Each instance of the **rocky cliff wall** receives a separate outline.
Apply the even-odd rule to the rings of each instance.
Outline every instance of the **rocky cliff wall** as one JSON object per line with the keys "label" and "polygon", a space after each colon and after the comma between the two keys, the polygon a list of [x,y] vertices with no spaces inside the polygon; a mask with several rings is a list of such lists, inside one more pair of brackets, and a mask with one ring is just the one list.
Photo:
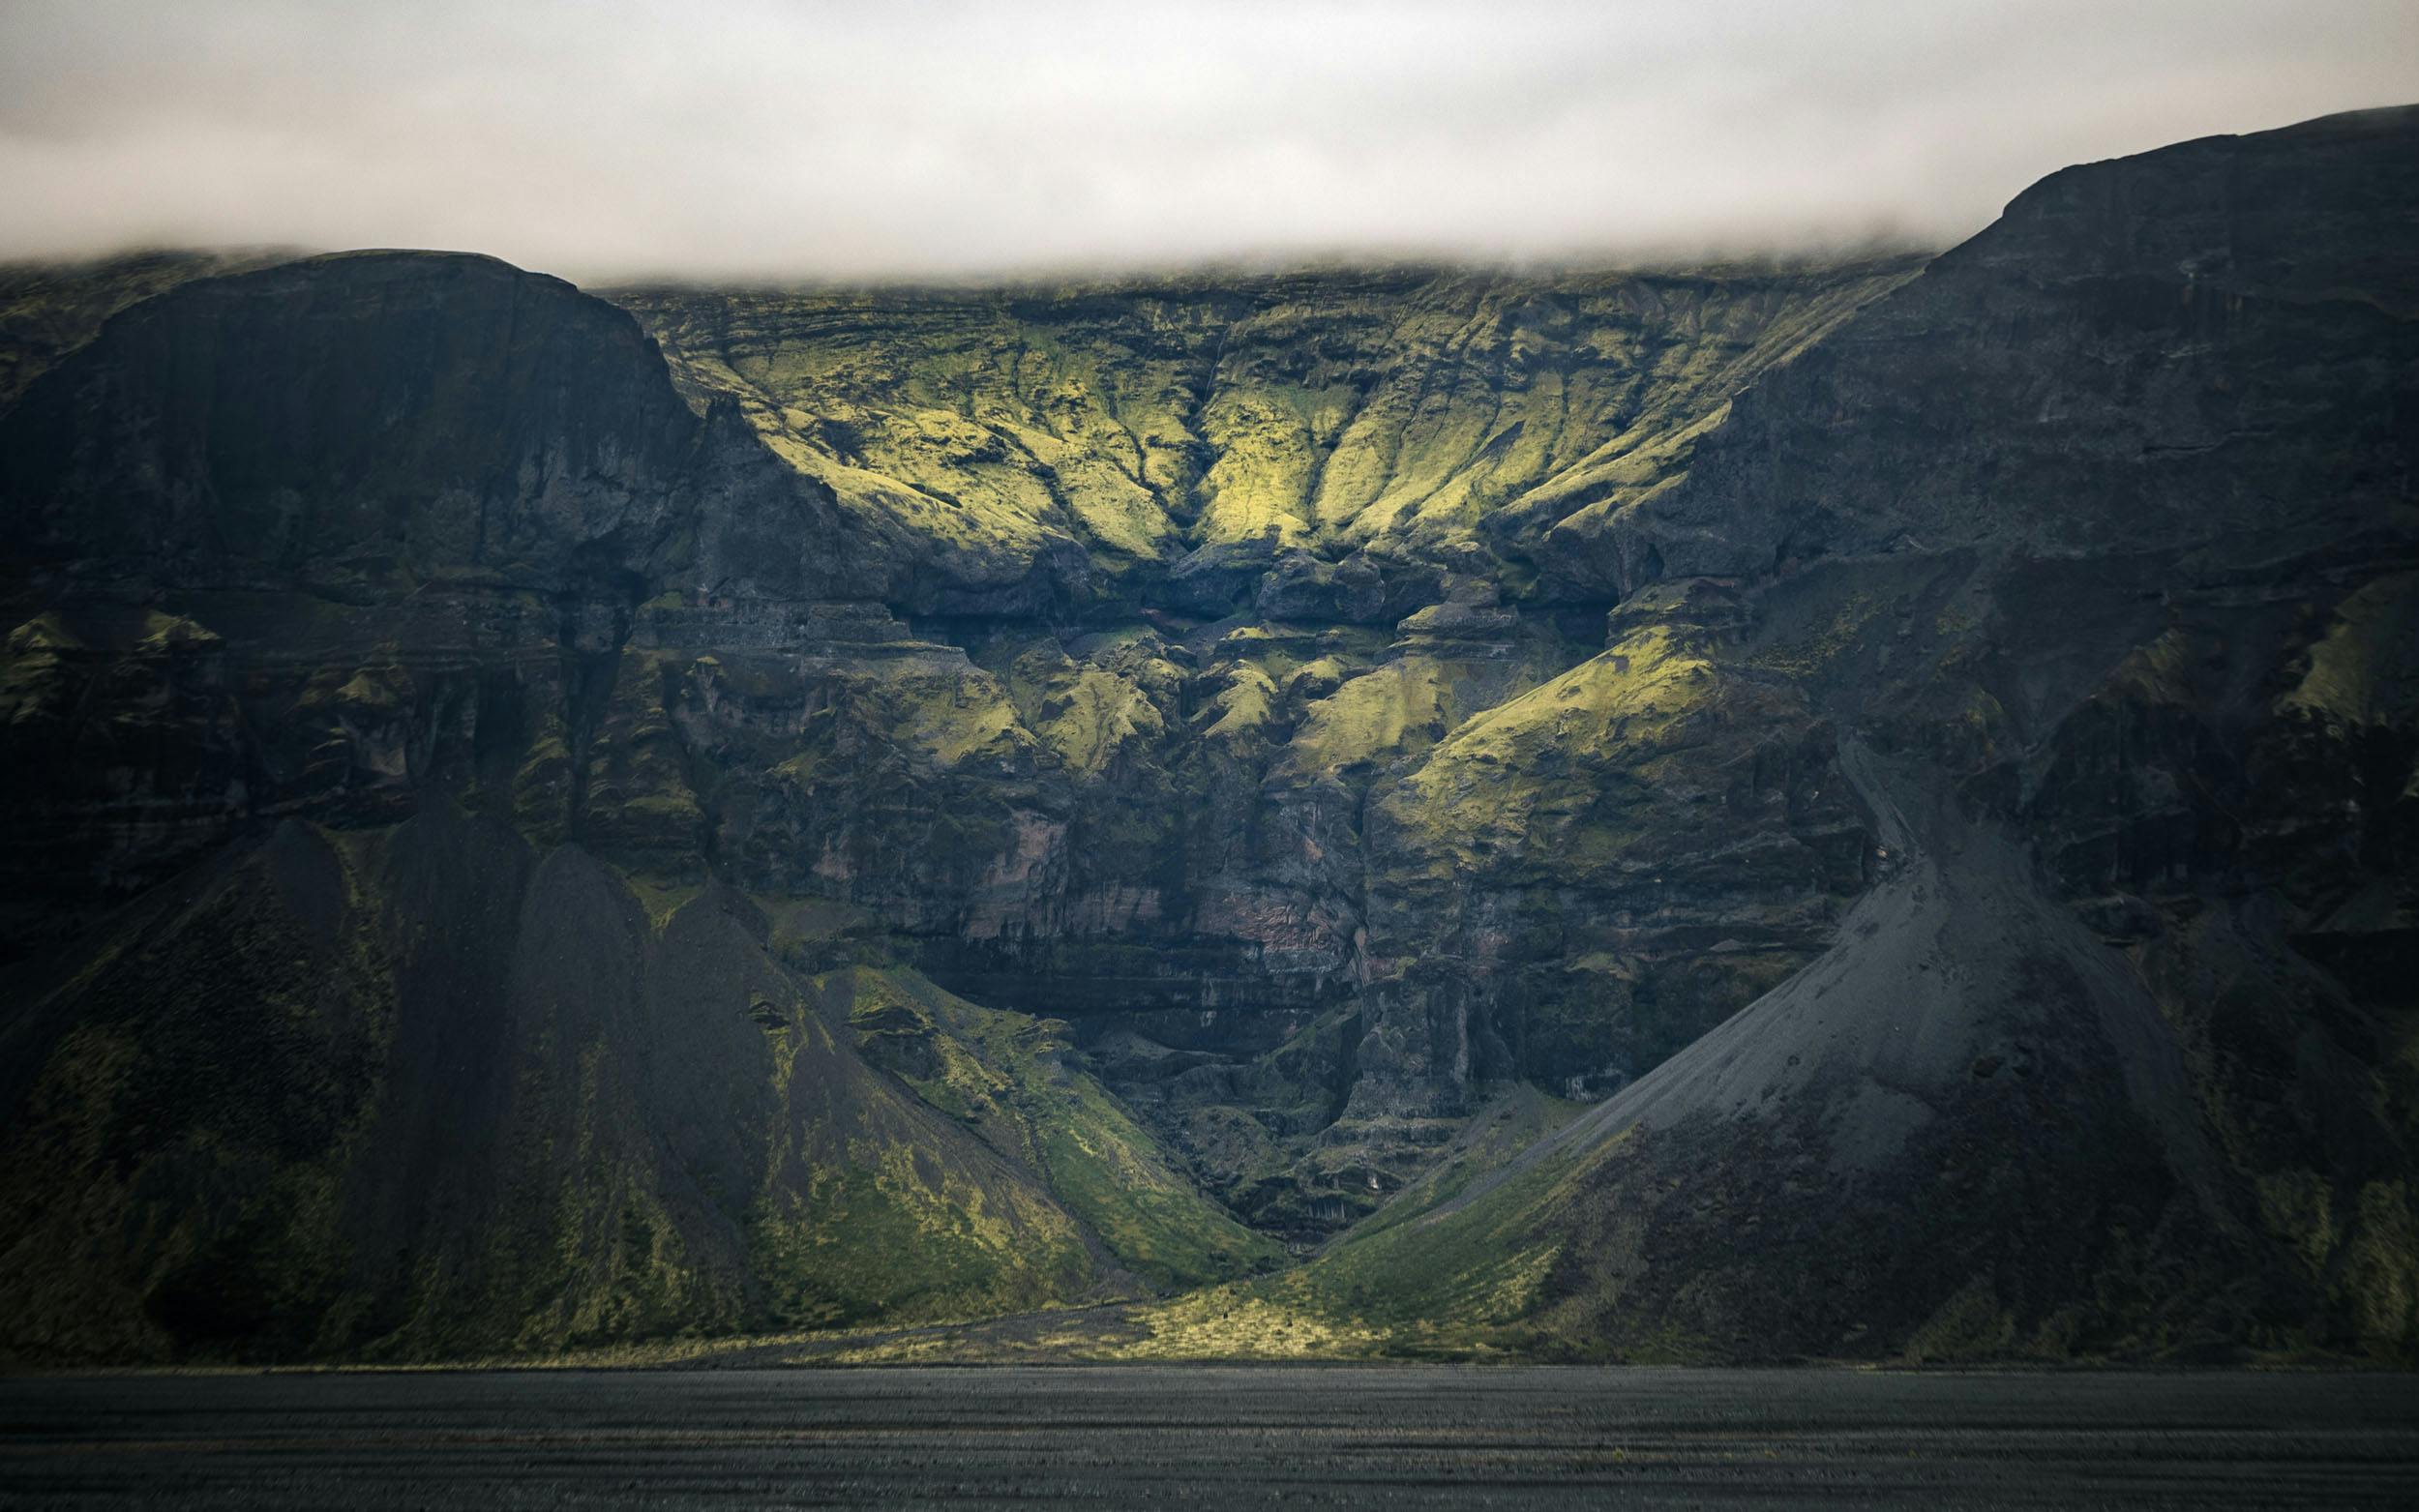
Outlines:
{"label": "rocky cliff wall", "polygon": [[[953,1269],[935,1315],[1209,1278],[1269,1258],[1233,1219],[1308,1245],[1381,1210],[1384,1243],[1417,1270],[1421,1233],[1484,1251],[1485,1318],[1555,1348],[1779,1353],[2409,1347],[2413,805],[2413,116],[2390,111],[2072,169],[2026,193],[1994,228],[1931,262],[1531,278],[1412,270],[1042,291],[587,294],[478,257],[362,253],[178,283],[12,370],[41,369],[0,418],[5,603],[10,1032],[29,1046],[11,1108],[35,1205],[134,1126],[112,1040],[75,1037],[137,999],[91,985],[144,939],[204,875],[235,909],[285,857],[384,845],[450,814],[581,897],[528,918],[481,1024],[601,1012],[659,969],[706,991],[589,1035],[612,1057],[657,1021],[750,1046],[759,989],[650,956],[706,897],[762,922],[752,947],[839,1029],[819,1084],[865,1083],[957,1117],[821,1146],[787,1192],[809,1205],[895,1142],[941,1141],[896,1199],[979,1239],[1001,1202],[1065,1240]],[[358,988],[322,998],[267,948],[158,967],[309,1024],[309,1106],[242,1114],[301,1141],[245,1180],[385,1183],[343,1152],[408,1039],[461,1005],[399,1007],[373,951]],[[663,1220],[715,1278],[649,1291],[604,1229],[568,1242],[618,1301],[601,1334],[513,1303],[509,1266],[448,1292],[538,1343],[783,1319],[774,1219],[709,1203]],[[146,1300],[270,1201],[230,1176],[147,1177],[129,1154],[111,1191],[166,1193],[110,1284]],[[1556,1183],[1417,1218],[1515,1106]],[[341,891],[346,940],[416,938],[444,899],[326,883],[274,892],[266,939]],[[1937,1212],[1894,1243],[1943,1261],[1877,1268],[1825,1212]],[[2072,1244],[2033,1271],[1992,1271],[1990,1234],[2055,1232],[2073,1202]],[[917,971],[979,1003],[1067,1025],[1030,1044],[938,988],[856,990]],[[1744,1302],[1789,1265],[1846,1289],[1823,1310]],[[160,1070],[228,1052],[212,1009],[154,1049]],[[1816,1034],[1825,971],[1855,988],[1858,1035]],[[278,1349],[438,1348],[398,1324]],[[1870,1093],[1902,1033],[1950,1046]],[[1767,1221],[1786,1231],[1708,1271],[1707,1245]],[[1755,1041],[1752,1086],[1687,1049]],[[481,1139],[562,1138],[549,1104]],[[98,1233],[63,1217],[16,1263]],[[615,1103],[642,1128],[693,1114]],[[1091,1132],[1054,1143],[1035,1107]],[[1115,1147],[1115,1180],[1068,1152]],[[855,1274],[836,1252],[792,1276]]]}

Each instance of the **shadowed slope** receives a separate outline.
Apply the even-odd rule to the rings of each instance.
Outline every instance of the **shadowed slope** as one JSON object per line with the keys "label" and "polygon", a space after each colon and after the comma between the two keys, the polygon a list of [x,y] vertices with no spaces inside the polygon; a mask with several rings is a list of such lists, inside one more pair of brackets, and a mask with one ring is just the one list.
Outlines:
{"label": "shadowed slope", "polygon": [[[1855,814],[1864,891],[1819,954],[1758,1001],[1485,1176],[1419,1184],[1300,1271],[1120,1315],[1089,1349],[1104,1354],[1336,1354],[1505,1349],[1622,1358],[2385,1357],[2419,1350],[2419,1097],[2411,973],[2419,756],[2412,609],[2419,357],[2409,318],[2419,110],[2374,112],[2070,170],[1741,398],[1682,482],[1627,509],[1613,527],[1632,592],[1614,614],[1614,650],[1469,722],[1383,800],[1436,880],[1396,938],[1470,907],[1485,949],[1524,921],[1474,907],[1487,879],[1520,868],[1626,885],[1632,903],[1591,928],[1665,920],[1696,896],[1656,890],[1681,869],[1622,821],[1686,803],[1712,833],[1746,841],[1738,789],[1717,781],[1745,732],[1812,731],[1803,786],[1767,812],[1804,816],[1813,797]],[[1360,1066],[1400,1045],[1457,1074],[1519,1021],[1445,967],[1423,994],[1372,991]],[[1705,875],[1754,898],[1758,861],[1788,849],[1746,845],[1707,857]],[[1750,941],[1733,905],[1717,960]]]}
{"label": "shadowed slope", "polygon": [[8,1210],[28,1216],[0,1258],[13,1297],[9,1349],[48,1358],[159,1357],[180,1352],[426,1357],[884,1318],[976,1317],[1081,1296],[1101,1284],[1082,1230],[1038,1183],[860,1060],[826,1019],[821,991],[765,956],[750,904],[711,891],[657,926],[617,877],[576,848],[536,859],[508,831],[435,811],[387,832],[333,838],[288,824],[265,846],[168,887],[111,926],[83,968],[64,981],[13,980]]}
{"label": "shadowed slope", "polygon": [[433,1352],[859,1319],[950,1319],[1236,1275],[1293,1239],[1317,1262],[1167,1302],[1014,1325],[1051,1349],[1168,1354],[1528,1349],[1581,1356],[2408,1355],[2418,1347],[2419,522],[2411,217],[2419,115],[2402,110],[2199,143],[2057,175],[1929,267],[1549,278],[1377,273],[1061,292],[628,295],[675,351],[672,374],[620,311],[486,260],[374,254],[186,284],[118,314],[0,416],[0,502],[35,545],[3,563],[9,936],[0,1112],[21,1350],[75,1354]]}
{"label": "shadowed slope", "polygon": [[[2380,968],[2412,939],[2409,574],[2419,530],[2409,490],[2419,359],[2406,320],[2419,110],[2353,116],[2069,171],[2019,198],[2008,217],[1747,397],[1685,483],[1626,523],[1633,573],[1747,573],[1747,610],[1704,652],[1717,671],[1799,686],[1815,712],[1854,728],[1837,766],[1871,822],[1873,884],[1814,964],[1637,1082],[1427,1214],[1343,1243],[1274,1297],[1328,1320],[1371,1318],[1365,1299],[1412,1288],[1478,1338],[1629,1357],[1821,1354],[1915,1358],[2326,1349],[2405,1356],[2419,1341],[2419,1230],[2409,1180],[2419,1138],[2409,978]],[[1426,1315],[1392,1337],[1439,1332]]]}

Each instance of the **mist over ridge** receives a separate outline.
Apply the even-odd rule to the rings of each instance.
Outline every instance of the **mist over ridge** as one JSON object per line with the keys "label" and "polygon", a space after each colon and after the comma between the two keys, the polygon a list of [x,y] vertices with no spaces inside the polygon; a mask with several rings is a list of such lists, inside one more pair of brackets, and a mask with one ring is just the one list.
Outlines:
{"label": "mist over ridge", "polygon": [[204,8],[31,0],[0,21],[0,191],[13,206],[0,257],[83,255],[131,245],[429,246],[477,250],[582,282],[1089,277],[1115,270],[1399,259],[1585,264],[1895,243],[1947,246],[1980,228],[2025,184],[2061,165],[2419,95],[2419,16],[2392,0],[2351,0],[2315,10],[2239,0],[2219,3],[1761,6],[1337,4],[1147,8],[1064,0],[1014,9],[738,3],[704,14],[640,1],[491,9],[448,1],[399,12],[254,0]]}

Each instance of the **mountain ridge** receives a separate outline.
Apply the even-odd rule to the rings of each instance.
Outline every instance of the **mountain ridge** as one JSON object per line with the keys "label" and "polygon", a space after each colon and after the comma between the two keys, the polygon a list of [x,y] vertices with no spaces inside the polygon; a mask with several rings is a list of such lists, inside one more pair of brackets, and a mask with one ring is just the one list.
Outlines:
{"label": "mountain ridge", "polygon": [[[2419,110],[2201,141],[2053,174],[1985,233],[1928,262],[1657,274],[1341,273],[1065,292],[618,290],[626,310],[487,259],[371,252],[181,282],[8,369],[44,368],[0,413],[11,810],[1,1127],[33,1229],[0,1255],[12,1290],[42,1300],[4,1347],[21,1357],[434,1357],[1123,1301],[1083,1352],[1486,1352],[1625,1358],[2406,1357],[2419,1337],[2410,845],[2419,839],[2411,287]],[[595,1170],[516,1155],[568,1259],[558,1277],[524,1221],[395,1177],[364,1122],[525,1082],[478,1148],[588,1140]],[[219,1111],[149,1092],[244,1042],[275,1049]],[[416,997],[388,978],[428,938],[496,965]],[[559,902],[507,904],[526,947],[445,894],[480,871]],[[451,1083],[421,1057],[454,1022],[495,1042]],[[88,311],[166,276],[135,266],[67,298]],[[355,858],[471,845],[398,883]],[[410,1284],[374,1252],[393,1237],[449,1259]],[[148,950],[194,1003],[122,973]],[[922,1290],[886,1286],[881,1255],[919,1256]],[[277,959],[350,972],[328,996]],[[386,1214],[322,1222],[333,1192]]]}

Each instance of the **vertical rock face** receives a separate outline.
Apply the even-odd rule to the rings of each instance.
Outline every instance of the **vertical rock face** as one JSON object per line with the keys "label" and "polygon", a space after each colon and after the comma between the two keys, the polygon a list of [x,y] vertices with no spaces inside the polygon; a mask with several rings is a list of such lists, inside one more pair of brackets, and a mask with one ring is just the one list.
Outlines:
{"label": "vertical rock face", "polygon": [[[1061,1201],[1036,1153],[1071,1139],[1150,1171],[1149,1138],[1091,1112],[1107,1095],[1077,1068],[1009,1134],[975,1134],[858,1058],[847,984],[815,977],[756,907],[706,879],[660,656],[629,646],[634,622],[740,590],[757,595],[732,619],[795,642],[817,619],[795,606],[848,560],[793,477],[727,416],[693,415],[629,317],[562,284],[482,259],[412,255],[341,257],[184,286],[129,311],[32,386],[5,421],[12,597],[42,607],[7,642],[13,941],[5,1032],[13,1235],[0,1259],[17,1309],[0,1349],[60,1359],[194,1353],[433,1356],[884,1318],[966,1318],[1131,1290],[1129,1260],[1161,1285],[1207,1279],[1266,1260],[1266,1242],[1163,1177],[1145,1224],[1096,1182]],[[1010,1042],[970,1048],[940,1026],[926,1034],[980,1076],[1024,1076],[1038,1052]],[[751,548],[749,531],[791,530],[775,553]]]}
{"label": "vertical rock face", "polygon": [[[0,1140],[19,1228],[0,1273],[35,1302],[6,1347],[30,1354],[442,1354],[859,1319],[958,1318],[1236,1276],[1385,1209],[1291,1295],[1429,1297],[1424,1324],[1560,1350],[1734,1355],[2414,1348],[2413,1079],[2406,1048],[2419,808],[2416,124],[2391,111],[2068,170],[1931,262],[1525,278],[1418,270],[1044,290],[785,294],[628,289],[612,304],[481,257],[367,252],[202,279],[118,268],[34,284],[1,328],[70,332],[12,349],[0,444],[5,965]],[[1497,1114],[1548,1137],[1504,1171]]]}
{"label": "vertical rock face", "polygon": [[[2005,219],[1742,397],[1683,481],[1608,522],[1636,607],[1718,573],[1747,607],[1715,671],[1774,676],[1840,733],[1826,772],[1870,818],[1869,889],[1813,965],[1425,1223],[1428,1251],[1528,1259],[1526,1290],[1493,1315],[1538,1346],[1638,1356],[2041,1354],[2321,1349],[2405,1357],[2419,1341],[2418,1088],[2408,1057],[2414,860],[2410,561],[2419,545],[2419,342],[2412,322],[2419,114],[2405,109],[2186,146],[2059,174],[2016,200]],[[1348,1248],[1332,1269],[1370,1286]]]}
{"label": "vertical rock face", "polygon": [[[1390,801],[1475,717],[1558,678],[1603,648],[1611,579],[1568,543],[1675,474],[1733,393],[1914,271],[1905,261],[1830,269],[1735,269],[1528,281],[1410,271],[1087,290],[806,296],[624,290],[698,405],[731,401],[773,452],[828,491],[894,610],[919,618],[894,656],[860,644],[799,662],[716,651],[712,715],[680,714],[715,848],[758,882],[840,898],[895,932],[891,945],[975,997],[1074,1018],[1107,1072],[1241,1212],[1309,1238],[1364,1212],[1419,1167],[1492,1081],[1529,1075],[1586,1097],[1633,1076],[1807,959],[1855,880],[1854,815],[1823,810],[1814,721],[1779,739],[1725,732],[1721,773],[1688,779],[1797,847],[1729,902],[1690,900],[1690,871],[1742,837],[1664,833],[1687,799],[1625,818],[1590,800],[1549,732],[1575,716],[1608,726],[1594,758],[1619,765],[1615,680],[1575,674],[1520,738],[1513,772],[1473,748],[1469,766],[1521,811],[1485,846],[1529,855],[1464,905],[1468,851],[1437,847],[1426,798]],[[1559,873],[1548,852],[1585,831],[1595,848]],[[654,642],[670,649],[700,634],[664,620]],[[1560,793],[1524,840],[1537,789]],[[1678,718],[1703,688],[1661,700]]]}
{"label": "vertical rock face", "polygon": [[117,561],[184,578],[259,571],[294,573],[315,585],[377,592],[442,570],[482,572],[552,588],[578,582],[582,566],[644,573],[688,501],[679,495],[700,431],[632,322],[561,283],[482,258],[367,253],[194,282],[115,317],[93,345],[33,386],[15,408],[4,479],[19,553],[32,558]]}
{"label": "vertical rock face", "polygon": [[[481,257],[363,252],[188,282],[119,313],[83,348],[33,381],[6,416],[0,488],[12,533],[8,592],[34,614],[13,633],[10,686],[23,878],[12,900],[38,934],[45,919],[126,896],[247,826],[289,813],[392,821],[432,788],[471,796],[554,839],[585,825],[591,727],[609,705],[638,606],[672,581],[742,582],[793,599],[849,573],[847,552],[811,497],[725,413],[700,419],[678,400],[650,342],[623,313],[562,283]],[[749,534],[778,528],[783,549],[761,550]]]}
{"label": "vertical rock face", "polygon": [[2419,169],[2409,162],[2407,111],[2343,116],[2259,136],[2217,138],[2054,174],[2016,198],[2000,221],[1749,393],[1699,455],[1686,484],[1634,506],[1609,529],[1628,584],[1700,574],[1758,573],[1829,554],[1944,550],[1966,544],[2041,555],[2205,552],[2208,565],[2251,566],[2329,546],[2356,549],[2363,536],[2407,523],[2414,276],[2402,247],[2419,220]]}

